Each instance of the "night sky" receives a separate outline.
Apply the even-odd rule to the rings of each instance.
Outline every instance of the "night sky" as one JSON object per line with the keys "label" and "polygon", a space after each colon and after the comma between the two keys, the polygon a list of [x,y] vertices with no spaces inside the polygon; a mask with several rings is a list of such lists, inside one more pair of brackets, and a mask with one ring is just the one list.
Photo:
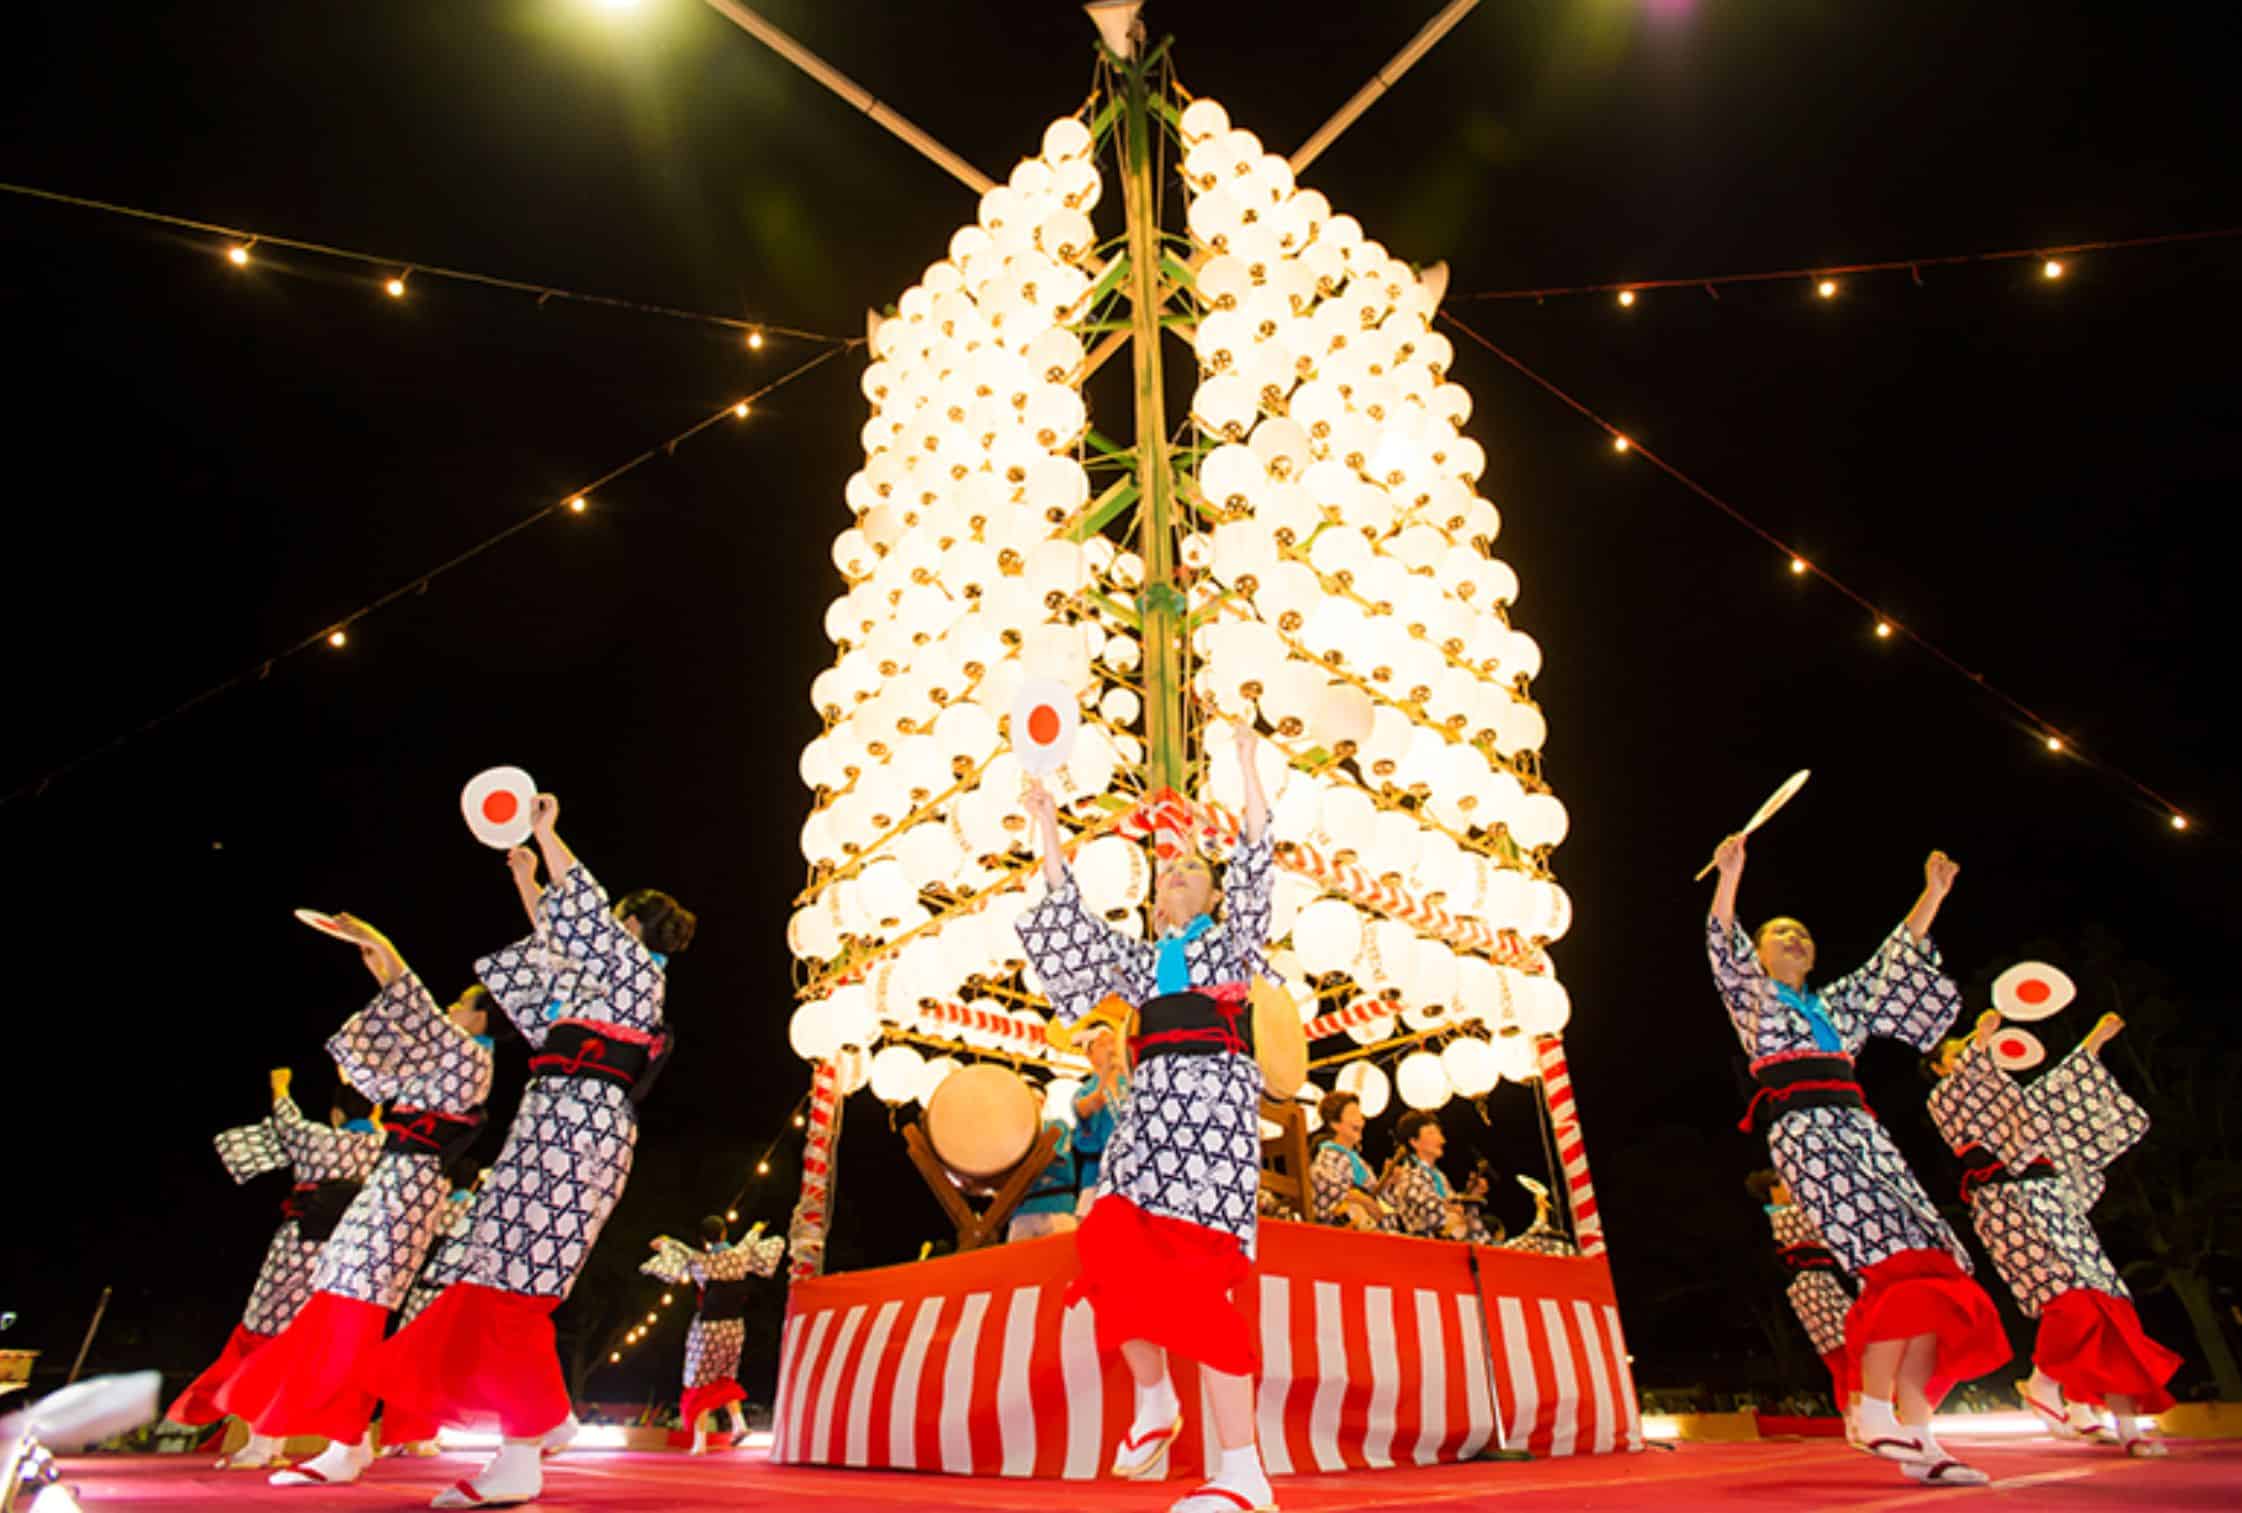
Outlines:
{"label": "night sky", "polygon": [[[1506,0],[1480,8],[1305,176],[1402,258],[1452,264],[1450,309],[2192,817],[2185,836],[2120,779],[2047,751],[1991,698],[1868,618],[1452,331],[1521,594],[1513,618],[1543,644],[1548,775],[1573,816],[1555,863],[1578,922],[1553,953],[1574,997],[1570,1055],[1642,1385],[1741,1384],[1768,1347],[1743,1316],[1700,1300],[1761,1269],[1765,1227],[1738,1184],[1762,1152],[1739,1133],[1735,1045],[1706,980],[1694,869],[1781,776],[1811,766],[1814,784],[1754,845],[1744,913],[1800,913],[1842,971],[1906,911],[1934,845],[1964,869],[1937,935],[1965,980],[2101,925],[2233,1034],[2232,576],[2242,286],[2233,242],[2082,255],[2057,283],[2026,261],[1859,277],[1825,303],[1803,281],[1653,295],[1472,303],[1471,291],[1774,269],[2154,234],[2242,223],[2229,57],[2173,7],[1709,0]],[[117,1289],[89,1367],[200,1370],[235,1320],[276,1216],[278,1180],[233,1189],[208,1135],[261,1114],[266,1068],[292,1064],[307,1108],[331,1085],[320,1042],[372,987],[350,953],[291,922],[292,906],[350,909],[385,928],[440,995],[521,924],[500,858],[464,834],[456,793],[473,771],[513,761],[562,797],[562,831],[610,888],[666,887],[702,916],[669,981],[682,1050],[646,1111],[637,1174],[563,1328],[646,1299],[629,1266],[737,1190],[807,1083],[784,1037],[810,679],[832,659],[820,625],[863,413],[859,350],[352,629],[0,810],[9,971],[0,1303],[59,1379],[103,1285]],[[267,248],[237,271],[214,239],[0,195],[0,304],[9,368],[5,633],[11,674],[0,788],[12,790],[312,633],[801,362],[817,347],[420,278],[393,302],[376,270]],[[971,195],[697,3],[649,0],[623,24],[576,0],[35,4],[11,10],[0,178],[209,221],[848,337],[941,254]],[[1091,31],[1075,5],[767,3],[765,13],[997,178],[1091,87]],[[1182,82],[1288,153],[1437,7],[1155,4]],[[948,1230],[868,1093],[847,1111],[833,1265],[894,1262]],[[1531,1106],[1516,1087],[1447,1119],[1452,1147],[1540,1170]],[[676,1321],[592,1388],[604,1400],[674,1391]],[[1872,1102],[1921,1151],[1911,1058],[1886,1046],[1865,1063]],[[742,1208],[782,1228],[798,1171],[790,1137]],[[745,1376],[767,1392],[779,1289],[770,1287]],[[2059,1055],[2101,1005],[2049,1026]]]}

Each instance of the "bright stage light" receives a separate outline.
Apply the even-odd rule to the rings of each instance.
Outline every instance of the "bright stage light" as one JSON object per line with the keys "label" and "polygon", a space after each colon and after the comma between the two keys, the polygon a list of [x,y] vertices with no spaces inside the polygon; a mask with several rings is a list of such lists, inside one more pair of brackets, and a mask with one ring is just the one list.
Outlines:
{"label": "bright stage light", "polygon": [[581,513],[586,509],[586,500],[581,496],[575,496],[568,501],[568,507],[572,512]]}
{"label": "bright stage light", "polygon": [[2060,260],[2049,258],[2043,264],[2042,272],[2045,278],[2051,280],[2060,278],[2065,273],[2065,266]]}
{"label": "bright stage light", "polygon": [[1893,634],[1893,628],[1889,622],[1880,620],[1875,627],[1875,634],[1881,639],[1887,639]]}
{"label": "bright stage light", "polygon": [[343,629],[337,628],[328,634],[327,641],[331,647],[340,648],[347,643],[347,634]]}
{"label": "bright stage light", "polygon": [[737,1222],[739,1217],[737,1210],[727,1210],[726,1218],[728,1222]]}
{"label": "bright stage light", "polygon": [[759,329],[751,329],[746,339],[746,344],[749,349],[755,351],[760,351],[766,342],[763,332]]}
{"label": "bright stage light", "polygon": [[245,267],[249,261],[249,253],[247,245],[235,245],[228,250],[227,255],[229,261],[236,267]]}
{"label": "bright stage light", "polygon": [[2045,742],[2047,749],[2051,752],[2061,752],[2064,744],[2058,736],[2049,735]]}
{"label": "bright stage light", "polygon": [[1808,565],[1802,558],[1792,557],[1790,564],[1790,571],[1795,575],[1804,575],[1808,570]]}
{"label": "bright stage light", "polygon": [[1831,279],[1824,279],[1817,282],[1816,291],[1818,296],[1824,299],[1833,298],[1838,288],[1836,281]]}
{"label": "bright stage light", "polygon": [[750,412],[750,407],[747,401],[742,400],[734,405],[733,412],[736,418],[746,419]]}
{"label": "bright stage light", "polygon": [[768,1160],[758,1161],[757,1171],[759,1175],[767,1175],[770,1170]]}
{"label": "bright stage light", "polygon": [[1624,435],[1615,435],[1612,439],[1612,448],[1615,452],[1624,453],[1630,449],[1631,443]]}
{"label": "bright stage light", "polygon": [[2189,822],[2186,816],[2175,812],[2170,818],[2171,828],[2176,831],[2183,831],[2188,828]]}
{"label": "bright stage light", "polygon": [[386,293],[393,298],[402,298],[406,291],[406,285],[403,277],[391,277],[385,284]]}
{"label": "bright stage light", "polygon": [[1636,301],[1635,290],[1621,290],[1618,295],[1618,303],[1623,307],[1632,307]]}

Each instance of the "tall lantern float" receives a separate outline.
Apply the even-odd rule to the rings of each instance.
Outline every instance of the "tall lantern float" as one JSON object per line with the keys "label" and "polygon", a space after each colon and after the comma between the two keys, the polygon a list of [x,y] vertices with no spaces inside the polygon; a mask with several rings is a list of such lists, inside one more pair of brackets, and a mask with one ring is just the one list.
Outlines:
{"label": "tall lantern float", "polygon": [[[1478,492],[1486,452],[1465,430],[1472,399],[1447,373],[1454,350],[1433,324],[1446,270],[1405,264],[1207,98],[1190,99],[1153,66],[1108,55],[1104,89],[1080,115],[1057,119],[916,282],[869,324],[863,466],[846,483],[832,557],[843,578],[825,622],[836,660],[811,686],[825,728],[800,763],[815,800],[801,839],[810,879],[788,934],[802,976],[789,1041],[825,1073],[812,1079],[816,1170],[828,1174],[852,1065],[891,1106],[927,1094],[927,1076],[956,1063],[998,1056],[1058,1084],[1088,1069],[1045,1042],[1042,1001],[1011,928],[1041,888],[1004,719],[1024,678],[1056,679],[1080,698],[1083,739],[1052,782],[1087,898],[1121,928],[1143,934],[1149,877],[1140,843],[1179,822],[1218,843],[1234,838],[1242,789],[1222,723],[1257,722],[1287,893],[1271,955],[1289,968],[1323,1081],[1430,1109],[1512,1078],[1552,1097],[1574,1237],[1584,1255],[1604,1248],[1558,1035],[1566,1006],[1547,951],[1571,923],[1571,903],[1549,869],[1569,819],[1541,772],[1545,722],[1530,692],[1543,652],[1516,622],[1519,576],[1495,554],[1501,513]],[[1132,361],[1133,421],[1092,430],[1084,380],[1125,339]],[[824,1184],[795,1215],[796,1257],[822,1255]],[[1167,405],[1168,363],[1188,364],[1189,431],[1176,441]],[[1161,229],[1157,163],[1181,176],[1183,225]]]}

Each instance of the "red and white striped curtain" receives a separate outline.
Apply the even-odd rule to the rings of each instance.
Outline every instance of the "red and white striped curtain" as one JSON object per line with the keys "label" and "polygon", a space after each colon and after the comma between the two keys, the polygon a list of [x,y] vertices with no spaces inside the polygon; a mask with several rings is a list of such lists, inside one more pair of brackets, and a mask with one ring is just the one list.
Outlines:
{"label": "red and white striped curtain", "polygon": [[[1261,1342],[1257,1411],[1264,1456],[1275,1475],[1465,1460],[1498,1443],[1552,1456],[1641,1448],[1639,1411],[1606,1264],[1601,1257],[1548,1257],[1271,1221],[1261,1225],[1261,1256],[1244,1306]],[[1062,1299],[1076,1266],[1072,1238],[1063,1236],[913,1264],[797,1282],[784,1330],[773,1456],[781,1462],[945,1470],[955,1474],[1091,1478],[1099,1475],[1132,1410],[1129,1378],[1119,1359],[1099,1360],[1089,1309]],[[1176,1363],[1187,1422],[1171,1463],[1177,1475],[1212,1473],[1206,1415],[1195,1368]]]}

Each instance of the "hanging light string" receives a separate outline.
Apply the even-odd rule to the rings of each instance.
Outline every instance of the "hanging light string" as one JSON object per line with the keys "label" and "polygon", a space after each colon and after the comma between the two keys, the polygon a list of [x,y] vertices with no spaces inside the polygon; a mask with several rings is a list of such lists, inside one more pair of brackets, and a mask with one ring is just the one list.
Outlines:
{"label": "hanging light string", "polygon": [[1607,293],[1632,306],[1637,293],[1665,289],[1701,288],[1717,299],[1716,288],[1729,285],[1786,282],[1812,282],[1824,299],[1835,295],[1834,279],[1848,275],[1909,271],[1919,285],[1923,268],[1980,263],[2040,260],[2043,278],[2058,279],[2067,271],[2062,259],[2084,253],[2229,239],[2242,235],[2242,227],[2224,228],[2048,246],[1706,276],[1620,281],[1581,285],[1487,291],[1450,296],[1451,301],[1534,300]]}
{"label": "hanging light string", "polygon": [[[620,1364],[626,1354],[646,1337],[676,1300],[678,1287],[666,1284],[659,1293],[658,1300],[649,1306],[642,1322],[634,1308],[627,1322],[614,1326],[602,1348],[609,1365]],[[751,1173],[726,1205],[724,1216],[728,1224],[739,1222],[740,1207],[756,1180],[771,1173],[771,1158],[790,1130],[803,1128],[806,1122],[804,1112],[810,1097],[806,1092],[789,1111],[789,1122],[765,1145]]]}
{"label": "hanging light string", "polygon": [[258,247],[270,246],[353,262],[386,271],[383,287],[390,296],[402,298],[412,278],[438,278],[536,296],[538,304],[559,300],[726,327],[744,333],[748,345],[759,350],[766,336],[850,346],[856,340],[772,323],[691,310],[487,274],[239,228],[2,181],[0,192],[225,238],[229,243],[225,254],[236,266],[247,267]]}
{"label": "hanging light string", "polygon": [[341,649],[358,623],[403,598],[425,592],[431,583],[553,515],[583,514],[593,493],[659,457],[673,455],[677,446],[728,419],[746,419],[755,402],[799,378],[848,349],[849,343],[834,344],[744,398],[726,405],[662,442],[650,447],[560,499],[542,505],[439,564],[410,577],[373,600],[199,692],[175,706],[49,770],[0,797],[0,806],[43,795],[52,783],[245,684],[265,680],[279,662],[321,645]]}
{"label": "hanging light string", "polygon": [[2178,805],[2144,782],[2106,760],[2091,755],[2056,724],[1970,668],[1940,646],[1879,609],[1866,596],[1809,559],[1728,501],[1649,449],[1450,312],[1442,310],[1441,318],[1608,435],[1615,451],[1640,457],[1786,557],[1791,574],[1818,579],[1872,617],[1874,633],[1879,639],[1905,638],[1999,703],[2034,731],[2050,753],[2070,756],[2094,766],[2136,791],[2165,813],[2173,830],[2187,830],[2190,821]]}

